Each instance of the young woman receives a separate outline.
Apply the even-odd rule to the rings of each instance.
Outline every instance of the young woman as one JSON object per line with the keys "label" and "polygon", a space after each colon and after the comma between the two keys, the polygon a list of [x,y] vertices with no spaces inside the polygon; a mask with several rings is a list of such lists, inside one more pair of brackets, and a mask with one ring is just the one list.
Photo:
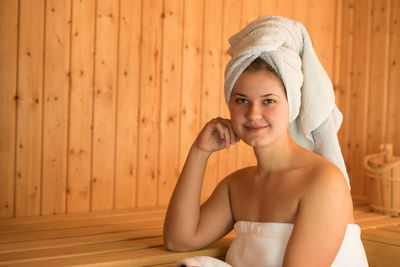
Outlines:
{"label": "young woman", "polygon": [[[359,227],[354,224],[352,200],[346,180],[341,170],[328,160],[297,144],[292,138],[289,132],[291,110],[285,85],[276,70],[261,57],[257,57],[241,72],[229,94],[229,102],[230,119],[216,118],[208,122],[201,131],[192,146],[170,202],[165,221],[164,232],[165,245],[169,250],[184,251],[200,249],[218,240],[234,228],[238,235],[237,239],[233,241],[226,258],[226,262],[235,266],[367,266],[365,255],[360,238]],[[240,140],[253,147],[257,162],[256,166],[241,169],[231,174],[221,181],[211,196],[204,204],[200,206],[200,196],[207,160],[213,152],[224,149],[228,149]]]}

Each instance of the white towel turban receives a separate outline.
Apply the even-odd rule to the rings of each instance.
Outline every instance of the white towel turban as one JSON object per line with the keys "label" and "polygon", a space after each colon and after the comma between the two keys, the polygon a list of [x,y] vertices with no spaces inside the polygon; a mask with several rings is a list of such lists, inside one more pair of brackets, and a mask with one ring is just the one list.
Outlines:
{"label": "white towel turban", "polygon": [[285,87],[288,100],[290,113],[289,118],[289,132],[294,141],[301,146],[322,156],[334,163],[343,173],[350,187],[349,180],[337,137],[337,133],[342,121],[342,115],[335,104],[335,98],[332,84],[327,74],[318,59],[312,46],[311,40],[307,31],[301,23],[278,16],[268,16],[257,19],[229,39],[231,46],[227,53],[233,58],[228,62],[225,72],[225,93],[226,101],[229,105],[233,88],[237,80],[242,73],[255,59],[259,57],[266,61],[279,75]]}

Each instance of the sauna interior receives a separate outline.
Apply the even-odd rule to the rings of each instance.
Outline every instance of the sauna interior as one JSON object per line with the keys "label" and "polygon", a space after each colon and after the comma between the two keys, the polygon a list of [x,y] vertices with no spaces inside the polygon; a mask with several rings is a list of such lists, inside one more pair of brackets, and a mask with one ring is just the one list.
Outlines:
{"label": "sauna interior", "polygon": [[[253,19],[270,14],[282,15],[302,22],[310,32],[314,47],[334,86],[337,105],[344,115],[339,139],[350,177],[353,197],[361,199],[367,198],[368,186],[363,167],[363,160],[366,155],[379,152],[381,143],[392,143],[395,156],[400,153],[400,0],[390,0],[177,0],[1,0],[0,8],[0,217],[21,217],[161,206],[167,205],[188,150],[201,126],[211,118],[218,116],[229,117],[223,94],[224,67],[227,62],[228,38]],[[254,164],[252,149],[241,143],[228,150],[215,153],[209,161],[203,191],[203,200],[208,197],[219,180],[235,169]]]}

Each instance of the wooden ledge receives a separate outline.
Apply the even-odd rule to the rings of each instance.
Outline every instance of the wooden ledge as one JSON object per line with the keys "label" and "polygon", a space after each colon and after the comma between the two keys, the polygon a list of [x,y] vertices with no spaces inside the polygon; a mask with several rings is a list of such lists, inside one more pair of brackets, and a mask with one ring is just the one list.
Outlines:
{"label": "wooden ledge", "polygon": [[[208,248],[191,252],[169,252],[163,247],[162,228],[166,207],[118,211],[113,211],[34,217],[0,219],[0,265],[25,266],[91,266],[172,266],[182,258],[200,255],[206,255],[223,259],[230,244],[234,237],[233,232],[228,235]],[[400,217],[393,217],[372,212],[366,202],[355,201],[355,220],[362,230],[362,237],[370,266],[400,266],[400,234]]]}

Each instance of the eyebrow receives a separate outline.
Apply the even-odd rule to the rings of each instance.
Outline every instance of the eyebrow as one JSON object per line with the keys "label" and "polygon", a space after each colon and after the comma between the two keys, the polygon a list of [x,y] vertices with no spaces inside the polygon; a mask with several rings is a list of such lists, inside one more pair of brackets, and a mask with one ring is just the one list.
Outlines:
{"label": "eyebrow", "polygon": [[[267,93],[269,94],[262,95],[261,98],[272,96],[276,96],[278,95],[271,93]],[[237,95],[243,97],[247,97],[247,95],[239,93],[236,93],[231,96],[235,96]]]}

